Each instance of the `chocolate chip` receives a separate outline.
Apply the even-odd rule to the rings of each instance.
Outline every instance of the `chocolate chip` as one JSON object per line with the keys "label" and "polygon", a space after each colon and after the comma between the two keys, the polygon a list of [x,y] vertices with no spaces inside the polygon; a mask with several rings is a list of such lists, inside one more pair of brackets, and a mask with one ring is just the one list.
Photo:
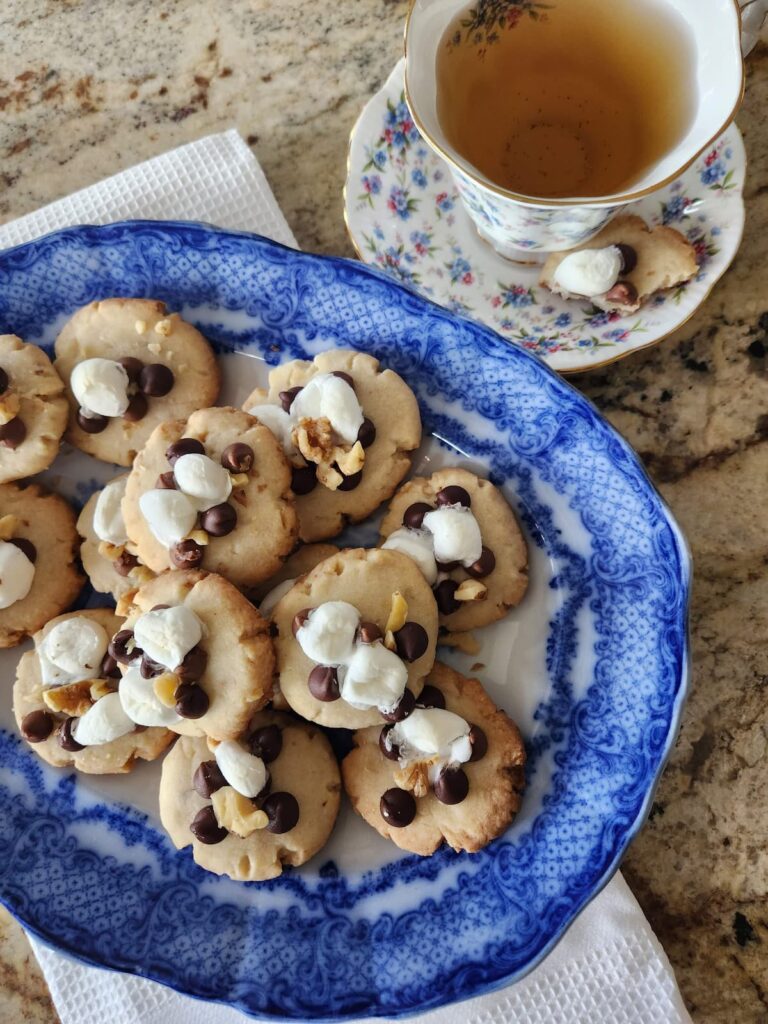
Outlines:
{"label": "chocolate chip", "polygon": [[341,379],[345,381],[348,385],[354,389],[354,381],[350,374],[343,371],[332,371],[332,375]]}
{"label": "chocolate chip", "polygon": [[361,443],[362,447],[366,449],[373,445],[376,439],[376,429],[374,424],[370,419],[365,418],[358,432],[357,440]]}
{"label": "chocolate chip", "polygon": [[151,658],[146,653],[141,658],[140,671],[142,678],[147,679],[154,678],[163,674],[167,671],[166,667]]}
{"label": "chocolate chip", "polygon": [[269,818],[269,822],[266,827],[269,832],[280,834],[290,831],[299,821],[299,803],[291,793],[285,792],[277,792],[270,795],[264,802],[262,808]]}
{"label": "chocolate chip", "polygon": [[305,495],[311,492],[316,487],[317,483],[316,473],[317,469],[315,464],[310,463],[305,466],[298,467],[292,466],[292,479],[291,488],[296,495]]}
{"label": "chocolate chip", "polygon": [[129,422],[137,422],[143,419],[146,415],[148,411],[148,402],[146,396],[139,392],[132,396],[129,401],[129,405],[123,415],[123,419]]}
{"label": "chocolate chip", "polygon": [[407,688],[396,706],[391,712],[381,712],[383,718],[388,722],[398,722],[403,720],[410,716],[414,709],[416,701],[412,692]]}
{"label": "chocolate chip", "polygon": [[361,621],[358,627],[356,638],[360,643],[371,644],[379,640],[383,639],[383,632],[375,623],[368,621]]}
{"label": "chocolate chip", "polygon": [[437,687],[427,684],[423,688],[417,700],[418,705],[425,708],[437,708],[444,709],[446,706],[445,698],[442,692]]}
{"label": "chocolate chip", "polygon": [[143,366],[139,378],[139,387],[142,393],[150,397],[162,397],[168,394],[174,386],[175,378],[172,370],[163,364],[158,363]]}
{"label": "chocolate chip", "polygon": [[495,569],[496,563],[495,555],[491,549],[483,546],[480,558],[470,565],[466,570],[469,575],[475,578],[481,578],[489,575]]}
{"label": "chocolate chip", "polygon": [[215,760],[208,760],[200,763],[193,775],[193,786],[198,795],[205,799],[209,799],[213,793],[227,785],[226,780],[223,775]]}
{"label": "chocolate chip", "polygon": [[174,544],[171,548],[169,553],[171,560],[176,567],[182,569],[194,569],[199,567],[203,561],[204,549],[197,542],[188,538]]}
{"label": "chocolate chip", "polygon": [[476,725],[472,725],[469,734],[469,738],[472,749],[470,760],[473,762],[481,760],[487,752],[488,748],[488,742],[487,737],[483,729]]}
{"label": "chocolate chip", "polygon": [[11,450],[16,450],[26,437],[27,431],[24,423],[18,415],[0,427],[0,445]]}
{"label": "chocolate chip", "polygon": [[308,678],[308,687],[312,695],[319,701],[331,702],[340,698],[338,679],[336,669],[328,666],[316,665],[312,670]]}
{"label": "chocolate chip", "polygon": [[435,498],[437,507],[453,505],[460,505],[467,508],[471,507],[471,498],[468,492],[463,487],[456,485],[449,485],[437,492]]}
{"label": "chocolate chip", "polygon": [[284,411],[288,413],[296,397],[302,389],[300,385],[287,390],[279,392],[278,398]]}
{"label": "chocolate chip", "polygon": [[387,759],[395,761],[399,759],[399,747],[392,742],[389,746],[385,741],[394,726],[388,725],[382,728],[380,732],[378,741],[379,747],[382,753]]}
{"label": "chocolate chip", "polygon": [[272,785],[271,775],[267,774],[266,781],[264,785],[255,798],[251,798],[252,802],[255,807],[259,808],[262,800],[270,794]]}
{"label": "chocolate chip", "polygon": [[412,662],[421,657],[426,651],[428,647],[428,637],[426,631],[418,622],[406,622],[401,629],[395,632],[394,636],[398,655],[405,661]]}
{"label": "chocolate chip", "polygon": [[139,561],[138,557],[125,550],[112,563],[115,570],[121,576],[126,577],[130,574],[131,570],[135,568],[139,565]]}
{"label": "chocolate chip", "polygon": [[625,243],[616,243],[616,247],[620,252],[622,264],[620,273],[623,275],[629,274],[636,267],[638,259],[636,250],[631,246]]}
{"label": "chocolate chip", "polygon": [[446,768],[440,774],[434,784],[434,794],[441,803],[451,805],[461,803],[466,797],[469,790],[469,783],[465,772],[460,768]]}
{"label": "chocolate chip", "polygon": [[138,646],[129,651],[128,644],[134,640],[134,634],[132,630],[128,629],[124,629],[117,632],[112,638],[108,647],[108,652],[118,663],[127,665],[143,655],[143,652]]}
{"label": "chocolate chip", "polygon": [[203,688],[196,683],[190,682],[183,682],[177,689],[175,693],[175,710],[182,718],[191,719],[199,719],[208,711],[210,704],[209,697]]}
{"label": "chocolate chip", "polygon": [[362,470],[348,476],[344,476],[342,481],[338,486],[337,490],[344,492],[354,490],[360,483],[362,479]]}
{"label": "chocolate chip", "polygon": [[204,446],[199,440],[192,438],[182,438],[168,446],[165,455],[166,459],[172,467],[182,455],[193,454],[205,454],[205,450]]}
{"label": "chocolate chip", "polygon": [[77,741],[72,734],[73,725],[77,723],[77,718],[73,717],[69,717],[62,722],[57,731],[58,740],[61,747],[68,752],[75,752],[84,749],[84,746]]}
{"label": "chocolate chip", "polygon": [[460,602],[455,600],[454,595],[458,587],[457,581],[450,579],[445,579],[436,586],[434,592],[438,608],[441,614],[446,615],[456,611],[460,606]]}
{"label": "chocolate chip", "polygon": [[409,505],[404,514],[402,522],[405,527],[412,529],[421,529],[424,516],[429,512],[434,511],[433,506],[423,502],[419,502]]}
{"label": "chocolate chip", "polygon": [[623,281],[614,285],[610,290],[605,293],[604,298],[606,302],[622,305],[626,305],[633,306],[638,300],[638,292],[636,287],[631,282]]}
{"label": "chocolate chip", "polygon": [[40,709],[29,713],[25,715],[21,722],[21,734],[29,743],[37,743],[45,741],[51,734],[54,728],[54,719],[47,711]]}
{"label": "chocolate chip", "polygon": [[11,538],[9,542],[21,550],[26,556],[30,562],[35,563],[37,558],[37,550],[35,545],[29,540],[25,538]]}
{"label": "chocolate chip", "polygon": [[135,357],[127,356],[116,360],[125,370],[128,376],[129,381],[133,383],[137,382],[139,378],[144,365],[143,361]]}
{"label": "chocolate chip", "polygon": [[256,729],[250,736],[248,740],[250,750],[253,755],[259,757],[266,763],[271,763],[278,757],[282,749],[282,733],[278,725],[270,724]]}
{"label": "chocolate chip", "polygon": [[119,679],[121,674],[118,667],[118,663],[114,657],[108,653],[103,658],[100,671],[102,677],[109,678],[115,678]]}
{"label": "chocolate chip", "polygon": [[4,369],[0,368],[0,395],[4,394],[8,388],[9,384],[9,378],[7,373]]}
{"label": "chocolate chip", "polygon": [[222,453],[220,461],[222,466],[229,471],[235,473],[248,473],[252,469],[254,462],[254,450],[248,445],[241,442],[235,442],[226,447]]}
{"label": "chocolate chip", "polygon": [[298,631],[306,622],[312,609],[307,608],[300,611],[295,615],[292,621],[292,631],[295,638]]}
{"label": "chocolate chip", "polygon": [[176,484],[174,475],[172,471],[167,471],[159,475],[155,483],[155,489],[176,489]]}
{"label": "chocolate chip", "polygon": [[206,532],[213,536],[226,536],[234,530],[237,524],[237,512],[233,506],[226,502],[211,507],[202,513],[200,520],[201,526]]}
{"label": "chocolate chip", "polygon": [[228,835],[227,829],[219,826],[212,806],[205,806],[198,811],[190,825],[190,830],[197,840],[206,845],[212,845],[222,842]]}
{"label": "chocolate chip", "polygon": [[198,682],[201,678],[205,671],[207,664],[208,657],[206,651],[200,646],[196,644],[185,656],[181,664],[174,669],[175,673],[178,675],[182,682]]}
{"label": "chocolate chip", "polygon": [[89,434],[96,434],[105,430],[109,423],[109,418],[101,415],[85,415],[82,409],[79,409],[76,417],[79,427],[85,432]]}
{"label": "chocolate chip", "polygon": [[416,813],[416,801],[410,792],[397,788],[390,788],[384,792],[380,800],[380,812],[385,821],[391,825],[398,828],[405,827],[414,820]]}

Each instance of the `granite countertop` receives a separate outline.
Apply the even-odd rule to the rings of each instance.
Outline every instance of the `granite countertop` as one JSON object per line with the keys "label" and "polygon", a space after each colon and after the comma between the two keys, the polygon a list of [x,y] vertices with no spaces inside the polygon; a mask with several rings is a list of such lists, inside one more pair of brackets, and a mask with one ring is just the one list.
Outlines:
{"label": "granite countertop", "polygon": [[[762,41],[749,59],[746,99],[738,120],[748,149],[747,222],[743,245],[732,267],[691,321],[663,344],[575,380],[634,445],[685,529],[694,553],[696,572],[692,613],[693,685],[681,732],[648,821],[622,868],[673,963],[685,999],[696,1022],[753,1024],[768,1021],[768,854],[765,841],[768,813],[768,538],[764,520],[768,452],[768,46]],[[339,5],[297,0],[231,0],[225,5],[195,1],[7,0],[0,12],[0,223],[127,166],[207,133],[235,125],[257,154],[302,248],[353,255],[343,224],[341,196],[349,131],[362,104],[383,82],[400,52],[406,0],[364,0]],[[0,910],[0,1019],[48,1024],[58,1019],[21,929]]]}

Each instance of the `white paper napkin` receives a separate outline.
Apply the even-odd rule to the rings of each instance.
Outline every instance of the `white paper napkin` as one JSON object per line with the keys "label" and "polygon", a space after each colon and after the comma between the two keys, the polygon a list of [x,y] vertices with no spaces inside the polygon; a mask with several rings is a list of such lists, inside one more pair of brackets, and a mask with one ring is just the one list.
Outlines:
{"label": "white paper napkin", "polygon": [[[414,1018],[415,1024],[596,1024],[691,1024],[667,958],[623,878],[619,874],[584,911],[549,957],[522,981],[489,995]],[[0,249],[18,244],[58,228],[83,223],[102,223],[129,218],[200,220],[231,228],[258,232],[290,245],[296,243],[256,160],[238,133],[233,130],[197,141],[148,161],[0,228]],[[81,965],[33,939],[32,947],[44,973],[63,1024],[242,1024],[244,1017],[233,1010],[181,996],[153,982]]]}

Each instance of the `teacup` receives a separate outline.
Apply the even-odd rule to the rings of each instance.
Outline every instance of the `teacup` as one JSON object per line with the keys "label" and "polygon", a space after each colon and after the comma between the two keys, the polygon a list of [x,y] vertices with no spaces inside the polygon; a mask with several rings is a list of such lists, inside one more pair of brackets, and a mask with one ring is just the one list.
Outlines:
{"label": "teacup", "polygon": [[[695,110],[690,125],[676,145],[653,164],[626,191],[605,196],[546,199],[514,193],[494,183],[450,144],[437,117],[436,57],[448,24],[467,4],[467,0],[412,0],[405,31],[405,96],[414,120],[427,144],[448,163],[463,204],[481,236],[506,258],[529,261],[540,259],[547,252],[571,248],[587,241],[627,204],[657,190],[677,177],[719,136],[735,116],[743,93],[744,83],[739,6],[735,0],[665,0],[688,24],[694,56],[693,89]],[[508,0],[510,8],[524,0]]]}

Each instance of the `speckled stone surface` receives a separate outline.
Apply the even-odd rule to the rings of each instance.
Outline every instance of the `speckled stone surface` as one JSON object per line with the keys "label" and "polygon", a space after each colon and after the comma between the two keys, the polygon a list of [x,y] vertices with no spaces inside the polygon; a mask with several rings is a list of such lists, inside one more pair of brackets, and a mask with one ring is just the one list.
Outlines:
{"label": "speckled stone surface", "polygon": [[[764,41],[749,59],[746,101],[739,118],[750,162],[746,194],[748,210],[745,238],[735,263],[699,312],[679,333],[656,347],[576,381],[636,447],[688,534],[697,564],[692,617],[694,683],[679,740],[656,797],[651,818],[625,860],[624,872],[670,957],[694,1020],[714,1024],[768,1023],[768,531],[765,514],[768,477],[768,48]],[[352,255],[343,225],[341,196],[349,131],[362,104],[382,83],[400,52],[405,0],[366,0],[328,5],[315,0],[233,0],[221,5],[196,0],[150,3],[144,0],[8,0],[0,6],[0,223],[180,143],[235,125],[253,147],[302,248]],[[0,910],[0,1019],[48,1024],[57,1020],[20,928]]]}

